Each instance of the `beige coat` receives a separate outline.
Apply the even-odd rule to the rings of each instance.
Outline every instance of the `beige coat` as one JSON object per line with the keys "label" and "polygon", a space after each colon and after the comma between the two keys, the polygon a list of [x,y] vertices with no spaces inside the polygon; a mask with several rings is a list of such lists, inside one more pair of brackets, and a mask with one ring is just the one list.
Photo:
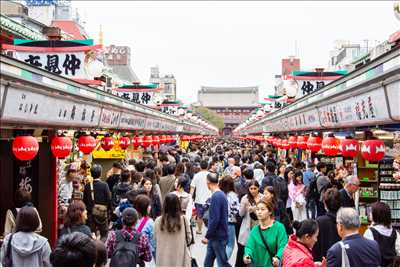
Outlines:
{"label": "beige coat", "polygon": [[165,229],[161,232],[161,216],[155,220],[154,230],[154,234],[156,242],[156,266],[163,267],[173,267],[177,266],[182,267],[191,267],[191,260],[190,251],[186,244],[185,235],[185,229],[183,223],[186,223],[188,242],[192,239],[189,222],[182,215],[181,220],[182,226],[179,232],[170,233]]}
{"label": "beige coat", "polygon": [[[14,233],[15,232],[16,224],[16,219],[13,214],[13,213],[9,208],[6,213],[5,223],[4,227],[4,231],[3,235],[4,237],[10,233]],[[34,208],[38,215],[39,219],[39,225],[35,232],[37,233],[41,233],[42,231],[42,222],[39,214],[35,207]],[[17,208],[17,211],[19,211],[19,208]]]}

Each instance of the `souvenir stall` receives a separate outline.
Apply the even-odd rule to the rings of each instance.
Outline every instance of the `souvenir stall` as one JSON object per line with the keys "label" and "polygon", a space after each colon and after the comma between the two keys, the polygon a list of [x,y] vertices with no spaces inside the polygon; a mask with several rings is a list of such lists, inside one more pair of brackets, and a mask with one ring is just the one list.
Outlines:
{"label": "souvenir stall", "polygon": [[0,229],[4,229],[4,221],[6,210],[13,206],[13,196],[16,189],[23,188],[31,192],[34,204],[38,209],[43,222],[43,235],[50,239],[53,245],[57,237],[58,203],[58,183],[65,174],[66,166],[72,162],[99,160],[106,153],[111,153],[112,157],[128,159],[135,156],[139,157],[144,148],[157,148],[162,142],[166,144],[173,143],[180,134],[214,135],[218,132],[212,127],[199,126],[191,121],[171,116],[86,85],[74,80],[31,65],[13,58],[1,55],[0,120],[0,186],[3,190],[0,199]]}
{"label": "souvenir stall", "polygon": [[400,48],[396,47],[365,65],[325,86],[318,91],[300,99],[291,105],[269,114],[263,118],[246,125],[241,125],[235,133],[239,135],[255,135],[262,134],[272,136],[278,136],[282,139],[279,143],[274,142],[272,137],[266,138],[268,142],[279,147],[286,146],[286,149],[293,149],[295,137],[297,143],[298,157],[304,160],[324,161],[333,167],[345,166],[349,172],[358,176],[361,183],[356,202],[363,222],[368,224],[369,204],[379,200],[387,202],[392,209],[392,218],[394,222],[398,222],[398,194],[400,186],[395,169],[398,165],[395,160],[398,156],[398,135],[400,131]]}

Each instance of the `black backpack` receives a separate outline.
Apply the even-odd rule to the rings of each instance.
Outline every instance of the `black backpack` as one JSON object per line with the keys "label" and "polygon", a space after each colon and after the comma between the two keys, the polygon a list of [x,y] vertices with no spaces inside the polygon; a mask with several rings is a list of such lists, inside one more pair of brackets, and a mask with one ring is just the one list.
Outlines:
{"label": "black backpack", "polygon": [[128,237],[124,237],[121,231],[119,229],[116,233],[116,245],[115,249],[111,258],[110,267],[128,267],[137,266],[139,263],[138,245],[138,241],[141,235],[141,234],[136,232],[131,241]]}
{"label": "black backpack", "polygon": [[318,191],[317,184],[317,178],[319,177],[315,177],[313,181],[311,182],[309,186],[306,190],[305,196],[307,200],[319,200],[320,194]]}
{"label": "black backpack", "polygon": [[275,176],[272,177],[272,185],[273,187],[277,198],[285,203],[286,203],[287,200],[289,196],[288,187],[287,183],[284,178],[280,177],[275,175]]}

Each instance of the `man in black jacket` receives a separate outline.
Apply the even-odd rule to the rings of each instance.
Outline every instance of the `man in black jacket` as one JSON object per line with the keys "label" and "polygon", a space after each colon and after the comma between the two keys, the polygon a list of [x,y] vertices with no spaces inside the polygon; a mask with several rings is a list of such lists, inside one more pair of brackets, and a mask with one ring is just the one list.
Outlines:
{"label": "man in black jacket", "polygon": [[109,215],[111,208],[111,193],[107,183],[103,182],[100,178],[102,173],[102,168],[99,164],[94,164],[91,169],[91,175],[94,181],[85,185],[84,192],[83,200],[86,205],[87,210],[88,214],[88,224],[93,232],[95,233],[99,230],[101,238],[104,242],[107,237],[108,231],[108,223]]}
{"label": "man in black jacket", "polygon": [[345,178],[345,184],[344,188],[339,191],[340,195],[341,203],[341,207],[355,207],[355,204],[353,196],[355,192],[359,189],[359,185],[360,183],[358,177],[354,176],[349,176]]}
{"label": "man in black jacket", "polygon": [[324,256],[326,257],[328,249],[337,242],[341,239],[337,232],[336,223],[336,214],[340,207],[340,194],[336,188],[329,188],[324,192],[323,200],[325,207],[327,211],[325,215],[320,216],[316,218],[319,228],[319,234],[318,239],[313,248],[312,253],[315,261],[322,261]]}

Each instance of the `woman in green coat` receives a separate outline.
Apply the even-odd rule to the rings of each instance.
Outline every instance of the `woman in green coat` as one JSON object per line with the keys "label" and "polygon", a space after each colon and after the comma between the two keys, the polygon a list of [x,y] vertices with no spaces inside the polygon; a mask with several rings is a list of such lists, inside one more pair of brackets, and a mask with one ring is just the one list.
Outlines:
{"label": "woman in green coat", "polygon": [[247,240],[245,248],[244,259],[243,258],[245,264],[251,264],[251,266],[260,266],[265,267],[278,266],[281,260],[284,249],[288,241],[288,239],[284,225],[277,221],[275,221],[273,213],[274,209],[273,203],[264,198],[259,202],[257,203],[256,210],[256,214],[259,221],[259,224],[253,227]]}

